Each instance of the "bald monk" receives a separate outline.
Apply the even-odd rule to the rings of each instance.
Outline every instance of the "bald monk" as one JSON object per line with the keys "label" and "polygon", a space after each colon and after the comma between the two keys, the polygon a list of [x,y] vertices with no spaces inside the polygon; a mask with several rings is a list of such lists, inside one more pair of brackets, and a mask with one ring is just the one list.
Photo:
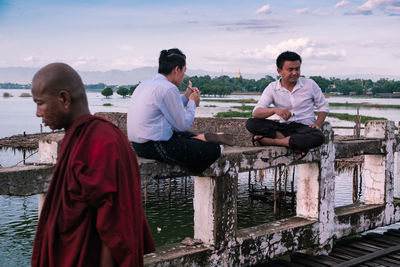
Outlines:
{"label": "bald monk", "polygon": [[82,80],[74,69],[64,63],[53,63],[44,67],[35,74],[32,83],[32,97],[37,106],[36,116],[42,117],[43,123],[53,129],[65,129],[65,136],[62,141],[59,156],[40,216],[35,238],[31,266],[143,266],[143,255],[155,250],[153,241],[141,203],[141,182],[137,159],[126,137],[116,126],[104,119],[90,114],[87,99]]}

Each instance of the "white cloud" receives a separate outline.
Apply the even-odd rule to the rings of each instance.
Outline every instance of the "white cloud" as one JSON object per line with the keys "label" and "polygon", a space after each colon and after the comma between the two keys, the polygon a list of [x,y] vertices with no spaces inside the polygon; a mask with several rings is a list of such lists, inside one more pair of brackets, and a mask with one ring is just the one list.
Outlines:
{"label": "white cloud", "polygon": [[88,56],[90,57],[78,57],[72,64],[73,67],[78,67],[84,65],[86,65],[93,62],[97,60],[97,58],[93,56]]}
{"label": "white cloud", "polygon": [[270,12],[270,5],[268,4],[266,5],[265,5],[255,11],[255,14],[265,14]]}
{"label": "white cloud", "polygon": [[296,39],[290,39],[279,43],[275,45],[268,44],[262,49],[247,50],[243,50],[238,53],[230,53],[226,55],[232,58],[244,59],[263,60],[275,60],[277,56],[281,53],[285,51],[293,51],[299,53],[303,58],[307,58],[328,60],[343,60],[347,54],[346,50],[342,49],[337,49],[329,47],[325,47],[325,44],[318,44],[314,42],[308,38],[300,38]]}
{"label": "white cloud", "polygon": [[350,2],[346,0],[343,0],[339,2],[335,5],[334,9],[335,8],[337,8],[345,6],[349,4],[350,4]]}
{"label": "white cloud", "polygon": [[300,14],[305,13],[307,13],[309,10],[309,8],[303,8],[301,9],[296,9],[295,12],[296,13]]}
{"label": "white cloud", "polygon": [[379,10],[380,9],[387,13],[399,15],[398,11],[400,11],[400,0],[369,0],[365,2],[362,5],[357,7],[356,10],[355,14],[364,14],[368,15],[373,13],[373,10],[377,9]]}

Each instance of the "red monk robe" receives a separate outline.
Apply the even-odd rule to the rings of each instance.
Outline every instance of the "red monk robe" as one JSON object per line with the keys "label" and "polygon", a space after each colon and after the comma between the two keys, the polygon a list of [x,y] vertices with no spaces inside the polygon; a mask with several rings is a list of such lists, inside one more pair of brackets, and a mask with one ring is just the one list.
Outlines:
{"label": "red monk robe", "polygon": [[58,161],[44,202],[35,237],[32,258],[32,266],[99,266],[102,242],[109,248],[115,262],[120,266],[143,266],[143,254],[153,252],[155,248],[147,221],[142,207],[141,194],[141,181],[137,159],[126,136],[115,126],[102,118],[90,115],[86,115],[73,124],[67,131],[62,142]]}

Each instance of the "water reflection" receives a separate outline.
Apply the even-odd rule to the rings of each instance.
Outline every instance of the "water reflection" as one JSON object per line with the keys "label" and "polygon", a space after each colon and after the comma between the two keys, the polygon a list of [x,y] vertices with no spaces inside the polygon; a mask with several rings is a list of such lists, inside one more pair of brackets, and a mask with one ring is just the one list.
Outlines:
{"label": "water reflection", "polygon": [[38,219],[37,212],[37,196],[21,197],[0,196],[0,245],[1,243],[0,252],[0,266],[26,266],[30,265],[30,258],[33,240]]}

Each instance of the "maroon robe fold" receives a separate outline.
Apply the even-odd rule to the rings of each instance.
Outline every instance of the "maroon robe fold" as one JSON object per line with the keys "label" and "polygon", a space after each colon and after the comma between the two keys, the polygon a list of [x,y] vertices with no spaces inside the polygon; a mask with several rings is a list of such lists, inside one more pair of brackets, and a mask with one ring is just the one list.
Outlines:
{"label": "maroon robe fold", "polygon": [[142,206],[140,172],[136,157],[130,144],[126,137],[116,126],[104,119],[96,116],[86,115],[81,118],[68,129],[62,142],[59,156],[42,209],[35,237],[31,266],[99,266],[102,242],[108,247],[115,262],[120,266],[142,266],[144,254],[155,250],[149,227]]}

